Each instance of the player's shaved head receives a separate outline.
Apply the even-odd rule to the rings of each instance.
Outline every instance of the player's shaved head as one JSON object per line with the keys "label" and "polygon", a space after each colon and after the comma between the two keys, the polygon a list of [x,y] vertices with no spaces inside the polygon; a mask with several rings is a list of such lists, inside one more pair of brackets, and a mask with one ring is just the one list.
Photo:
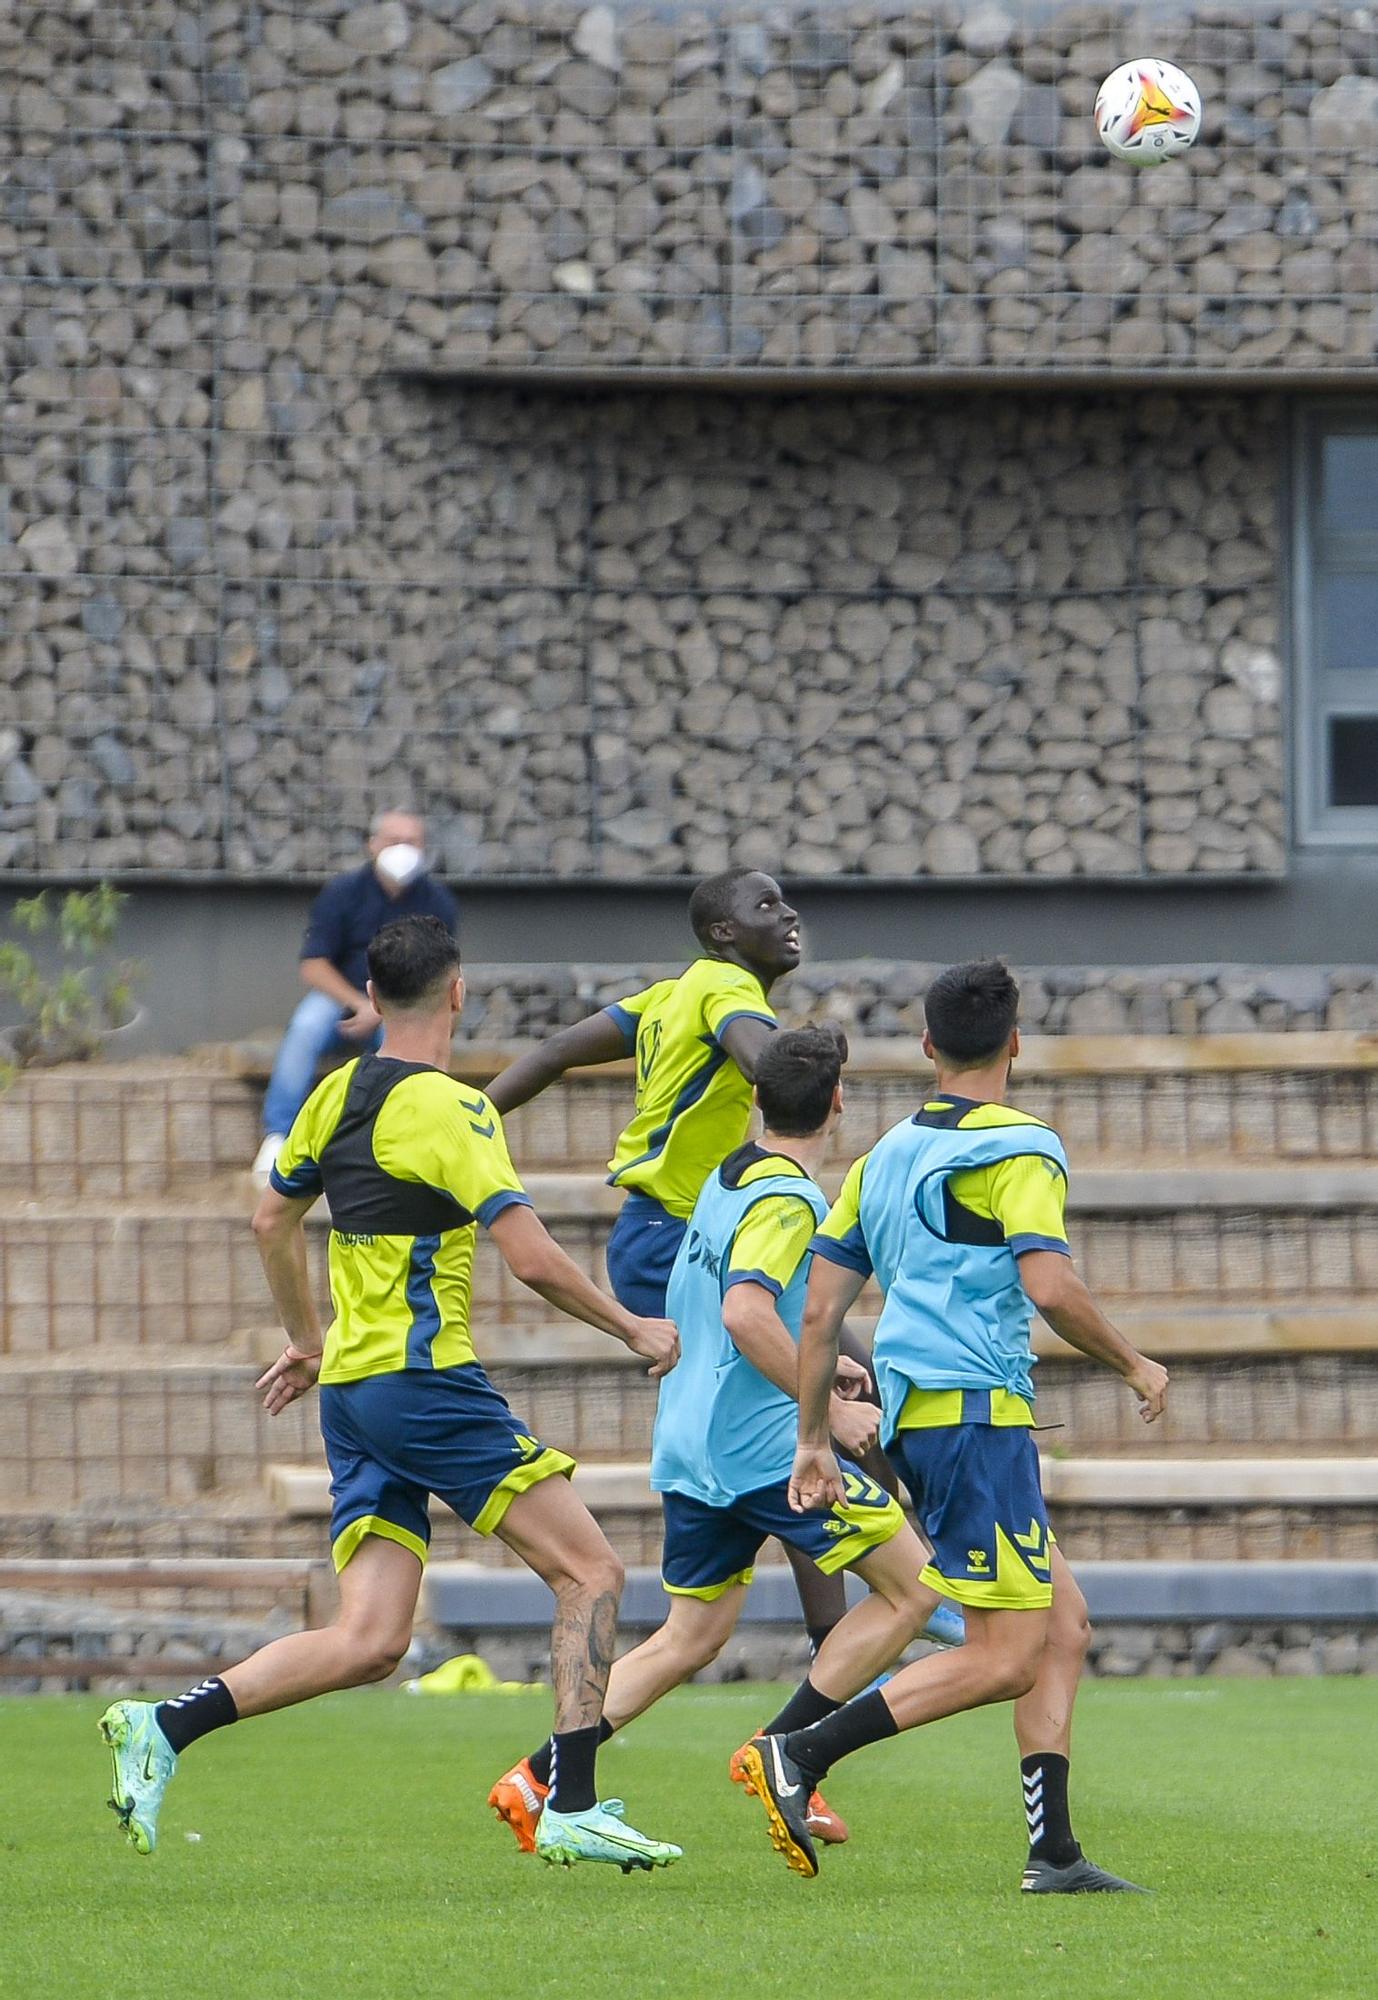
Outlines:
{"label": "player's shaved head", "polygon": [[969,961],[947,968],[935,978],[925,997],[926,1028],[935,1050],[952,1067],[975,1067],[998,1058],[1004,1052],[1017,1025],[1020,994],[1016,981],[1002,960]]}
{"label": "player's shaved head", "polygon": [[739,868],[721,872],[698,884],[690,899],[689,916],[697,940],[705,953],[735,962],[754,972],[766,986],[800,962],[799,920],[774,878],[759,869]]}
{"label": "player's shaved head", "polygon": [[437,1009],[444,1004],[461,964],[458,946],[443,922],[435,916],[412,915],[397,920],[378,930],[367,949],[368,972],[380,1008],[419,1013]]}
{"label": "player's shaved head", "polygon": [[767,1131],[782,1137],[807,1137],[819,1131],[828,1119],[849,1051],[845,1033],[832,1023],[781,1031],[772,1035],[756,1061],[755,1080],[756,1096]]}
{"label": "player's shaved head", "polygon": [[707,950],[719,942],[713,935],[715,926],[731,923],[735,915],[741,886],[761,876],[758,870],[739,868],[721,872],[700,882],[691,894],[689,905],[689,919],[696,938]]}

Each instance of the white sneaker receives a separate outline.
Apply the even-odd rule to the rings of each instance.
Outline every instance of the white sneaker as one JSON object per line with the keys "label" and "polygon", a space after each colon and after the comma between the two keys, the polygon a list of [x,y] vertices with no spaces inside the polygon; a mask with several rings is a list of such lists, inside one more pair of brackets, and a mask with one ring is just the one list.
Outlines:
{"label": "white sneaker", "polygon": [[287,1135],[269,1133],[264,1138],[251,1167],[251,1177],[256,1188],[261,1192],[268,1187],[270,1174]]}

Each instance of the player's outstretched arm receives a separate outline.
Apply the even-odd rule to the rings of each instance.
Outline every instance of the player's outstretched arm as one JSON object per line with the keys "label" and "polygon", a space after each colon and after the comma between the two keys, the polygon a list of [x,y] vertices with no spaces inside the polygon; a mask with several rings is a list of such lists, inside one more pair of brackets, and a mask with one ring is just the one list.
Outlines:
{"label": "player's outstretched arm", "polygon": [[1164,1367],[1139,1353],[1109,1321],[1065,1254],[1052,1251],[1030,1249],[1018,1257],[1020,1277],[1028,1297],[1054,1332],[1077,1350],[1115,1370],[1139,1399],[1140,1413],[1145,1422],[1154,1422],[1164,1411],[1169,1377]]}
{"label": "player's outstretched arm", "polygon": [[[723,1302],[723,1325],[740,1353],[772,1384],[797,1400],[799,1381],[799,1352],[777,1309],[774,1295],[763,1285],[747,1281],[730,1285]],[[838,1392],[836,1372],[828,1403],[828,1432],[850,1455],[859,1456],[874,1442],[878,1427],[878,1414],[874,1405],[853,1400]],[[840,1361],[839,1366],[851,1370],[856,1364]],[[855,1372],[865,1380],[865,1371],[857,1368]]]}
{"label": "player's outstretched arm", "polygon": [[285,1197],[269,1186],[260,1199],[251,1222],[260,1257],[289,1344],[254,1386],[264,1392],[264,1407],[269,1414],[276,1414],[314,1386],[319,1372],[323,1339],[309,1277],[303,1221],[316,1196]]}
{"label": "player's outstretched arm", "polygon": [[559,1032],[515,1060],[487,1086],[486,1096],[502,1115],[536,1097],[570,1069],[616,1061],[628,1056],[627,1037],[617,1022],[605,1009]]}
{"label": "player's outstretched arm", "polygon": [[840,1503],[846,1498],[841,1476],[830,1442],[830,1403],[836,1371],[842,1322],[864,1286],[865,1274],[815,1255],[810,1272],[799,1350],[799,1441],[789,1488],[789,1503],[796,1513]]}
{"label": "player's outstretched arm", "polygon": [[679,1342],[676,1328],[670,1320],[643,1318],[630,1313],[603,1292],[554,1240],[531,1208],[524,1204],[512,1204],[493,1219],[488,1232],[515,1277],[560,1310],[623,1341],[631,1351],[650,1363],[647,1373],[654,1378],[668,1373],[679,1360]]}

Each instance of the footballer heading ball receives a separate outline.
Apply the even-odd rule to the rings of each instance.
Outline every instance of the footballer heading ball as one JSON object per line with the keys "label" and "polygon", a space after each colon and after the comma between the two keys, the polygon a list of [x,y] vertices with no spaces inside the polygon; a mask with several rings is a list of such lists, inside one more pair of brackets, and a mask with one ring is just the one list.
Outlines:
{"label": "footballer heading ball", "polygon": [[1095,123],[1101,140],[1114,156],[1134,166],[1154,166],[1181,156],[1192,146],[1198,134],[1201,120],[1200,96],[1191,78],[1174,65],[1153,57],[1124,63],[1105,80],[1095,101]]}

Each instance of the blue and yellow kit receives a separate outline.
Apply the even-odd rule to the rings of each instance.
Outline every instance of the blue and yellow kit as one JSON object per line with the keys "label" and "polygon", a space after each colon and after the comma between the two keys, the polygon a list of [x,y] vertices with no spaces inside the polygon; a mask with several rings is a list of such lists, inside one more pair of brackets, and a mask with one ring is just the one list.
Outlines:
{"label": "blue and yellow kit", "polygon": [[667,1304],[680,1332],[681,1361],[660,1386],[651,1462],[651,1487],[661,1493],[665,1524],[662,1577],[668,1593],[713,1599],[750,1580],[757,1551],[769,1535],[803,1549],[825,1573],[851,1565],[898,1532],[904,1519],[894,1499],[849,1460],[842,1465],[848,1500],[824,1513],[794,1514],[787,1501],[797,1433],[797,1403],[741,1354],[724,1326],[723,1303],[729,1289],[755,1283],[775,1299],[778,1316],[797,1343],[803,1311],[812,1238],[828,1207],[822,1191],[793,1159],[746,1143],[710,1174],[696,1204],[671,1275]]}
{"label": "blue and yellow kit", "polygon": [[672,1215],[686,1221],[709,1174],[746,1139],[752,1108],[752,1087],[728,1055],[721,1038],[732,1022],[748,1017],[774,1027],[777,1020],[759,980],[750,971],[724,960],[700,958],[677,978],[661,981],[605,1009],[621,1029],[636,1063],[636,1113],[619,1138],[609,1168],[609,1183],[650,1196]]}
{"label": "blue and yellow kit", "polygon": [[1018,1256],[1033,1249],[1070,1254],[1065,1225],[1066,1159],[1059,1138],[1041,1121],[1004,1105],[935,1096],[854,1164],[813,1245],[815,1254],[877,1280],[886,1296],[873,1348],[888,1454],[907,1486],[934,1553],[923,1580],[958,1602],[986,1608],[1038,1608],[1051,1602],[1050,1535],[1033,1443],[1032,1308],[1019,1279]]}
{"label": "blue and yellow kit", "polygon": [[328,1257],[333,1310],[320,1376],[320,1421],[332,1478],[331,1540],[336,1567],[342,1569],[368,1533],[396,1541],[424,1559],[430,1535],[427,1498],[433,1492],[480,1533],[492,1533],[515,1495],[553,1473],[571,1473],[574,1461],[529,1436],[477,1363],[471,1332],[471,1282],[477,1226],[529,1200],[511,1163],[499,1115],[485,1095],[428,1066],[367,1054],[326,1076],[303,1106],[271,1172],[272,1186],[289,1199],[327,1195],[332,1221]]}
{"label": "blue and yellow kit", "polygon": [[607,1008],[636,1063],[636,1113],[619,1138],[609,1168],[609,1183],[627,1189],[627,1197],[607,1244],[607,1268],[615,1295],[627,1309],[652,1317],[665,1314],[665,1287],[689,1217],[708,1176],[746,1137],[752,1112],[752,1087],[725,1050],[722,1037],[733,1022],[747,1017],[774,1027],[776,1018],[756,975],[727,961],[703,957],[675,979],[664,980]]}

